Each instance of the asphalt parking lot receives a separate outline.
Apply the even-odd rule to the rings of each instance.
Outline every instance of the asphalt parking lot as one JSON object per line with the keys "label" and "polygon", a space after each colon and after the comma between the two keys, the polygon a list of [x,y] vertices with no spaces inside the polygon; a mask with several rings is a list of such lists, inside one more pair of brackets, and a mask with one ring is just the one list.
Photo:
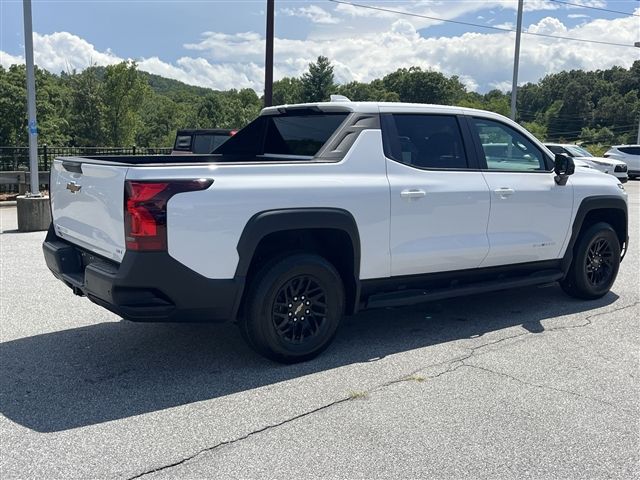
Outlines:
{"label": "asphalt parking lot", "polygon": [[456,478],[640,478],[640,181],[626,185],[630,198],[630,248],[612,292],[600,300],[585,302],[570,299],[555,285],[502,292],[411,307],[365,312],[347,320],[333,346],[318,359],[301,365],[281,366],[259,357],[246,347],[234,325],[131,324],[82,298],[76,297],[47,271],[40,248],[45,233],[16,233],[15,208],[0,208],[0,315],[0,476],[4,478]]}

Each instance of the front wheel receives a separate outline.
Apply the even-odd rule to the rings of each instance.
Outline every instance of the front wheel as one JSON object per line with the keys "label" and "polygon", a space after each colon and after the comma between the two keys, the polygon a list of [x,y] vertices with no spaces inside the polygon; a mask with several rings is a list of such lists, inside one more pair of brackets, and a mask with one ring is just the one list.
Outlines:
{"label": "front wheel", "polygon": [[342,279],[332,264],[322,257],[311,254],[296,254],[278,258],[266,263],[257,273],[249,286],[244,314],[240,321],[240,327],[245,338],[256,351],[273,360],[285,363],[294,363],[311,359],[328,347],[336,332],[344,311],[344,291]]}
{"label": "front wheel", "polygon": [[620,242],[613,228],[608,223],[600,222],[588,228],[580,237],[574,253],[573,261],[566,277],[560,283],[564,291],[574,297],[584,299],[597,299],[608,293],[616,278],[619,269],[621,252]]}

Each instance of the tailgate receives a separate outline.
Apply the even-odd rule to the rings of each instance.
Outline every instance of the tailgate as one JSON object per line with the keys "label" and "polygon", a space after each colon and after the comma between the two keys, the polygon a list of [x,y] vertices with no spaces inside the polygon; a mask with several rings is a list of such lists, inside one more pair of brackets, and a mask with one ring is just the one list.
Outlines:
{"label": "tailgate", "polygon": [[68,241],[104,257],[120,262],[125,252],[124,213],[124,193],[125,179],[128,168],[126,165],[85,163],[84,159],[75,157],[67,159],[55,159],[51,170],[50,193],[53,225],[58,236]]}

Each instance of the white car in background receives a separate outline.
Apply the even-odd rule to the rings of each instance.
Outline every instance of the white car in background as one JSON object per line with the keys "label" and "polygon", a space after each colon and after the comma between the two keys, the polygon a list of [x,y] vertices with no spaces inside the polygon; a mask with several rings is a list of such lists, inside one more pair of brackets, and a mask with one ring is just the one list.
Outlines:
{"label": "white car in background", "polygon": [[640,177],[640,145],[621,145],[617,146],[612,146],[604,155],[607,159],[611,160],[613,159],[625,162],[628,168],[628,175],[630,179]]}
{"label": "white car in background", "polygon": [[555,154],[565,154],[570,156],[579,161],[575,166],[581,166],[585,165],[589,167],[614,176],[622,183],[627,182],[630,175],[627,174],[628,167],[626,163],[619,159],[615,158],[595,157],[585,149],[577,145],[571,144],[546,143],[545,146]]}

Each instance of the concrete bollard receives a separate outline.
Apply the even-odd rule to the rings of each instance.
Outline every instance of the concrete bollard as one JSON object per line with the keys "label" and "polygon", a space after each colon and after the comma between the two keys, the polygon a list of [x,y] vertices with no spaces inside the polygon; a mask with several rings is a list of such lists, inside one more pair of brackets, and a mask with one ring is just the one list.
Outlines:
{"label": "concrete bollard", "polygon": [[49,202],[49,197],[35,197],[17,196],[17,212],[18,230],[21,232],[39,231],[48,230],[51,220],[51,216]]}

